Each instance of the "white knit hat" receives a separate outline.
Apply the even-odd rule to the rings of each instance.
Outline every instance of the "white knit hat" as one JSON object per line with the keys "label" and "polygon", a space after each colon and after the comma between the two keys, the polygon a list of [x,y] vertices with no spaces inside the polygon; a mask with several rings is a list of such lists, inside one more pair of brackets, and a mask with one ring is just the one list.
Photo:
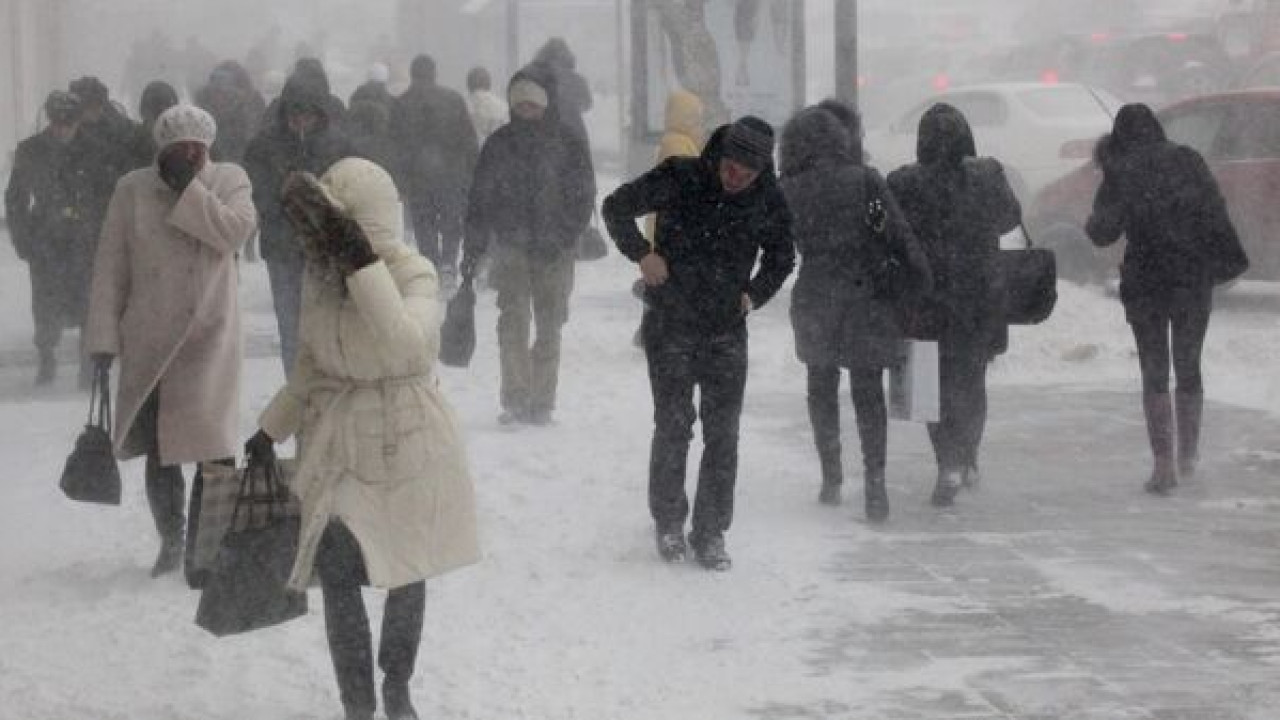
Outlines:
{"label": "white knit hat", "polygon": [[207,146],[211,146],[216,138],[217,128],[214,118],[204,110],[191,105],[180,104],[170,108],[161,114],[154,124],[153,137],[159,150],[178,142],[197,142]]}
{"label": "white knit hat", "polygon": [[512,83],[508,91],[509,104],[513,107],[527,102],[543,108],[547,107],[549,103],[547,91],[535,82],[531,80],[522,78]]}

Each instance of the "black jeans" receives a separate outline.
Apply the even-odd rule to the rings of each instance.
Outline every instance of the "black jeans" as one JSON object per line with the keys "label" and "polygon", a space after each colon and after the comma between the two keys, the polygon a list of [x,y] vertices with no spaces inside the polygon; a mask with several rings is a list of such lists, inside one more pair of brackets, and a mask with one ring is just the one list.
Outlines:
{"label": "black jeans", "polygon": [[152,391],[143,404],[135,420],[133,431],[146,440],[145,486],[148,503],[158,533],[163,541],[176,542],[182,537],[186,522],[184,514],[185,480],[181,465],[161,465],[159,454],[159,429],[158,424],[160,396],[158,389]]}
{"label": "black jeans", "polygon": [[[373,651],[369,621],[360,588],[368,582],[366,569],[358,542],[344,524],[334,520],[325,530],[318,549],[317,564],[323,594],[327,638],[343,705],[349,711],[373,711],[376,706],[373,676]],[[384,684],[406,686],[413,674],[422,631],[425,606],[425,582],[417,582],[389,590],[384,611],[378,655],[378,664],[384,673]]]}
{"label": "black jeans", "polygon": [[985,343],[951,342],[943,339],[939,347],[941,405],[939,423],[929,423],[928,430],[940,471],[955,471],[977,466],[979,449],[987,421],[988,403],[986,385],[986,376],[989,360],[989,350]]}
{"label": "black jeans", "polygon": [[430,260],[441,271],[456,269],[463,233],[463,218],[465,211],[465,199],[461,191],[455,188],[442,187],[425,189],[411,204],[415,241],[421,253]]}
{"label": "black jeans", "polygon": [[1181,293],[1165,302],[1144,303],[1139,307],[1130,308],[1127,314],[1137,346],[1144,390],[1148,394],[1167,394],[1170,389],[1170,365],[1171,359],[1179,393],[1197,394],[1203,391],[1201,371],[1201,355],[1212,309],[1212,290],[1206,287],[1191,292]]}
{"label": "black jeans", "polygon": [[[824,483],[837,484],[842,481],[839,392],[840,380],[840,367],[809,365],[807,369],[807,403],[816,446],[822,466]],[[869,476],[882,475],[886,464],[887,444],[887,415],[883,384],[883,370],[879,368],[855,368],[849,370],[851,395],[856,417],[865,472]]]}
{"label": "black jeans", "polygon": [[292,373],[297,352],[299,325],[302,301],[302,285],[306,262],[300,256],[286,260],[270,259],[266,261],[268,271],[281,347],[281,354],[286,376]]}
{"label": "black jeans", "polygon": [[[722,535],[731,526],[738,457],[738,436],[747,370],[747,333],[745,325],[724,333],[709,336],[681,330],[673,332],[659,327],[658,320],[651,311],[644,320],[645,345],[654,404],[655,429],[651,446],[649,496],[650,513],[660,529],[682,528],[690,510],[685,488],[686,465],[694,420],[701,418],[704,447],[700,465],[690,540],[695,546]],[[693,393],[696,386],[699,392],[699,405],[695,411]]]}

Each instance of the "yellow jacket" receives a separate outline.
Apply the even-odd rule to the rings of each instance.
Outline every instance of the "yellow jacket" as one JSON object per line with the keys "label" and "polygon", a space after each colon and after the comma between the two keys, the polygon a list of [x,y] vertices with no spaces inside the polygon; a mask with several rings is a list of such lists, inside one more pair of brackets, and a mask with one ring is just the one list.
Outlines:
{"label": "yellow jacket", "polygon": [[[655,164],[659,164],[670,157],[693,157],[701,154],[703,143],[703,104],[695,94],[684,90],[676,90],[669,95],[666,103],[664,132],[659,145]],[[656,224],[656,215],[649,215],[646,220],[646,236],[652,244],[655,240]]]}

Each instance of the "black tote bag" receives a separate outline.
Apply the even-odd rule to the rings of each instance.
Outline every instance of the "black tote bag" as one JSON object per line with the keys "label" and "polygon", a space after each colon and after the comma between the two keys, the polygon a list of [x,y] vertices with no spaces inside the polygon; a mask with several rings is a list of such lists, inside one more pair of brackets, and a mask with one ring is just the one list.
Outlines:
{"label": "black tote bag", "polygon": [[104,367],[97,367],[93,378],[88,421],[65,464],[60,483],[61,488],[68,498],[83,502],[113,505],[119,505],[121,501],[121,480],[117,461],[115,457],[111,437],[112,426],[109,371]]}
{"label": "black tote bag", "polygon": [[1023,226],[1022,231],[1026,244],[1026,248],[1002,250],[998,253],[998,276],[1003,296],[1005,323],[1012,325],[1033,325],[1041,323],[1050,316],[1056,304],[1057,290],[1056,258],[1051,250],[1032,246],[1029,234]]}
{"label": "black tote bag", "polygon": [[300,522],[296,512],[291,512],[287,488],[281,480],[281,472],[276,462],[263,466],[250,463],[242,473],[240,493],[230,527],[223,539],[201,595],[195,623],[215,636],[238,634],[276,625],[307,614],[307,594],[289,590],[287,583],[297,551]]}
{"label": "black tote bag", "polygon": [[441,329],[439,357],[441,363],[451,367],[468,367],[476,346],[475,311],[476,298],[472,278],[466,277],[446,309],[446,316]]}

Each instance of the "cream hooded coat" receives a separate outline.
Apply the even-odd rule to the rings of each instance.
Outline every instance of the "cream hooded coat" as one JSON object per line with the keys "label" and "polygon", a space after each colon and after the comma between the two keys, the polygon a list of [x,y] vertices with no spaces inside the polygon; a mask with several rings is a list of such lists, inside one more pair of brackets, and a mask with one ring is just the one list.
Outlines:
{"label": "cream hooded coat", "polygon": [[242,349],[236,254],[255,230],[256,218],[248,176],[234,164],[207,163],[180,196],[162,181],[155,166],[132,171],[118,182],[107,212],[95,258],[86,335],[86,352],[118,355],[120,372],[114,430],[115,451],[123,460],[146,453],[150,440],[133,429],[140,409],[152,391],[159,390],[158,431],[160,462],[167,465],[234,457],[239,444],[239,388]]}
{"label": "cream hooded coat", "polygon": [[402,243],[402,213],[393,181],[384,171],[366,160],[349,158],[336,163],[320,180],[329,197],[361,226],[381,260],[345,278],[345,290],[309,268],[304,280],[298,356],[292,378],[261,415],[260,426],[277,442],[299,435],[299,461],[292,487],[302,500],[303,515],[299,549],[290,584],[304,589],[311,576],[320,537],[331,520],[341,520],[358,540],[371,584],[390,589],[432,577],[479,560],[472,484],[454,413],[440,391],[434,372],[442,314],[434,266]]}

